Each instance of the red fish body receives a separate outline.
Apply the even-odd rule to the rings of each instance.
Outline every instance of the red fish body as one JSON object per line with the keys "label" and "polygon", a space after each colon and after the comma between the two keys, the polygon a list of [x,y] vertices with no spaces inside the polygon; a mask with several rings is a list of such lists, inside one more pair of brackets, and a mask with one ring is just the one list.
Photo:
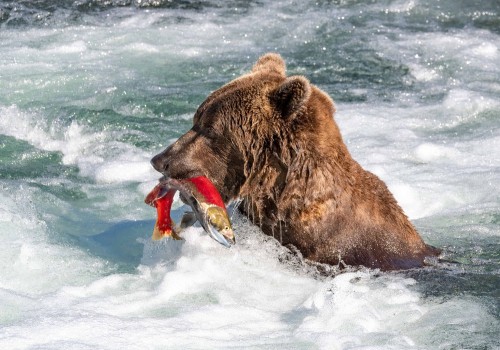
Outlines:
{"label": "red fish body", "polygon": [[174,239],[178,240],[182,239],[178,235],[174,229],[173,225],[173,221],[170,215],[171,208],[176,190],[169,190],[165,196],[160,198],[155,201],[155,205],[157,210],[157,219],[153,233],[152,240],[159,240],[165,237],[171,237]]}
{"label": "red fish body", "polygon": [[173,189],[166,191],[158,184],[148,195],[145,200],[146,203],[155,207],[157,211],[157,218],[153,232],[152,239],[155,240],[159,240],[165,237],[171,237],[174,239],[181,239],[175,231],[173,227],[173,221],[170,215],[171,208],[176,190]]}
{"label": "red fish body", "polygon": [[199,193],[202,195],[207,203],[216,205],[222,208],[226,209],[225,205],[218,191],[213,184],[207,177],[203,176],[199,176],[193,178],[185,179],[194,185]]}
{"label": "red fish body", "polygon": [[184,201],[192,207],[196,218],[193,222],[198,219],[205,230],[210,236],[220,243],[228,247],[234,242],[234,236],[224,203],[217,189],[209,179],[203,176],[196,177],[182,180],[168,178],[160,180],[160,183],[145,197],[145,202],[150,205],[156,207],[157,211],[157,219],[153,233],[153,239],[158,240],[168,236],[174,239],[181,239],[177,232],[184,226],[181,221],[180,229],[176,227],[170,216],[171,207],[173,202],[173,198],[177,189],[181,194]]}

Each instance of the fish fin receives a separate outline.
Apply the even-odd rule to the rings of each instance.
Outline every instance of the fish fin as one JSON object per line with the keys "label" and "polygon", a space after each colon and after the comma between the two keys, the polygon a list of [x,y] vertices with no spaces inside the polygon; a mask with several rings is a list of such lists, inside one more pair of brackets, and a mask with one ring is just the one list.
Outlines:
{"label": "fish fin", "polygon": [[152,240],[160,240],[164,238],[172,235],[172,230],[162,230],[159,228],[157,223],[156,223],[154,228],[152,236]]}
{"label": "fish fin", "polygon": [[163,230],[160,229],[156,223],[155,225],[152,236],[152,240],[156,241],[161,240],[161,239],[170,237],[174,240],[183,240],[176,231],[171,229]]}
{"label": "fish fin", "polygon": [[194,225],[194,224],[197,220],[196,214],[193,212],[185,212],[182,217],[179,227],[180,230],[182,230],[191,226]]}
{"label": "fish fin", "polygon": [[174,240],[183,240],[183,238],[179,236],[177,232],[175,231],[177,230],[172,230],[171,233],[171,238]]}

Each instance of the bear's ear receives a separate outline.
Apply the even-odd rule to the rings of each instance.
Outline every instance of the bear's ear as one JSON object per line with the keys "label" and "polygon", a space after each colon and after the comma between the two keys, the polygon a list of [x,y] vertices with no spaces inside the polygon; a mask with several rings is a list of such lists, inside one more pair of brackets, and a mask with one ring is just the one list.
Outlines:
{"label": "bear's ear", "polygon": [[286,66],[284,61],[280,55],[275,53],[267,53],[259,58],[253,67],[252,70],[253,73],[258,72],[264,72],[277,73],[285,78]]}
{"label": "bear's ear", "polygon": [[308,80],[302,76],[293,76],[286,79],[271,95],[271,102],[281,114],[283,118],[292,119],[301,108],[308,101],[311,94],[311,86]]}

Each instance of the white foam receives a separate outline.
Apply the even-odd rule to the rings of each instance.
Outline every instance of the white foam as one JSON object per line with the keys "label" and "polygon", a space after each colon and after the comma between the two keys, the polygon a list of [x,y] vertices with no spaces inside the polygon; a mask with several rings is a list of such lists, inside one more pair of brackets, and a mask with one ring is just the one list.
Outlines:
{"label": "white foam", "polygon": [[58,45],[46,50],[45,53],[50,54],[67,54],[82,53],[87,50],[87,47],[84,41],[79,40],[65,45]]}
{"label": "white foam", "polygon": [[[63,155],[63,163],[67,165],[70,164],[75,164],[82,155],[88,152],[88,148],[93,144],[99,143],[104,141],[104,135],[101,133],[85,134],[82,127],[76,122],[72,122],[69,126],[65,128],[59,125],[55,124],[49,127],[45,119],[29,112],[22,111],[15,106],[4,107],[0,106],[0,112],[2,115],[0,122],[0,133],[11,136],[26,141],[38,148],[48,151],[60,151]],[[98,156],[93,162],[101,160]]]}
{"label": "white foam", "polygon": [[429,82],[437,79],[441,77],[440,76],[436,69],[430,69],[417,64],[411,64],[410,66],[412,73],[412,74],[417,80],[425,82]]}
{"label": "white foam", "polygon": [[472,202],[476,202],[482,200],[476,196],[471,196],[465,189],[460,191],[457,187],[444,184],[440,185],[433,181],[429,182],[420,182],[418,185],[401,182],[390,183],[390,189],[394,196],[409,218],[413,220],[428,217],[449,210],[461,208]]}
{"label": "white foam", "polygon": [[[59,349],[64,346],[110,349],[118,346],[143,348],[154,347],[179,348],[229,348],[243,343],[248,348],[279,347],[293,348],[298,345],[326,349],[361,347],[396,349],[418,346],[423,348],[446,345],[449,339],[429,339],[427,327],[450,323],[461,325],[453,330],[453,336],[463,337],[457,331],[470,324],[462,311],[457,312],[457,307],[471,315],[479,330],[487,328],[496,321],[472,300],[464,301],[454,299],[444,302],[425,301],[414,289],[415,280],[390,275],[377,277],[375,272],[362,271],[342,274],[334,278],[321,281],[294,272],[276,261],[277,255],[267,255],[266,243],[252,230],[247,231],[248,239],[260,241],[260,246],[236,246],[228,250],[215,243],[197,228],[190,228],[184,234],[186,241],[146,242],[145,255],[155,254],[156,258],[139,267],[135,274],[115,274],[99,278],[83,286],[66,286],[53,293],[40,296],[36,305],[31,305],[28,320],[38,319],[30,324],[30,331],[27,335],[24,327],[17,324],[4,326],[0,346],[10,348],[14,345],[24,347],[47,344]],[[18,301],[6,299],[12,308]]]}
{"label": "white foam", "polygon": [[415,155],[417,159],[423,162],[433,162],[437,161],[441,162],[445,160],[453,160],[461,157],[461,153],[456,149],[452,147],[443,146],[430,143],[423,143],[417,147],[415,151]]}
{"label": "white foam", "polygon": [[16,106],[0,107],[0,113],[3,117],[0,121],[0,132],[28,142],[37,148],[48,151],[57,151],[63,154],[62,162],[66,165],[77,165],[81,175],[91,177],[100,183],[111,183],[131,181],[147,181],[158,177],[149,162],[151,155],[134,147],[114,140],[118,136],[112,133],[98,132],[89,130],[74,120],[67,127],[54,123],[49,127],[41,116],[33,113],[22,111]]}
{"label": "white foam", "polygon": [[[493,113],[500,109],[499,103],[478,93],[461,89],[454,89],[449,92],[444,100],[434,105],[416,106],[410,108],[384,105],[374,106],[362,104],[338,105],[336,118],[351,153],[362,166],[378,175],[387,185],[407,214],[413,219],[434,215],[445,210],[458,210],[469,206],[492,201],[492,195],[500,183],[491,176],[500,159],[500,153],[491,151],[498,148],[500,137],[498,130],[491,130],[482,134],[480,139],[467,135],[461,138],[459,142],[453,142],[454,139],[438,135],[434,138],[423,139],[421,133],[433,135],[440,131],[445,135],[451,130],[470,127],[475,128],[482,113]],[[469,178],[470,172],[478,174]]]}
{"label": "white foam", "polygon": [[46,223],[37,216],[36,210],[32,204],[32,198],[40,194],[32,188],[19,187],[11,190],[9,196],[0,194],[0,212],[4,212],[3,218],[11,219],[0,224],[0,235],[3,241],[4,248],[0,252],[0,290],[11,291],[25,295],[33,296],[54,291],[67,284],[80,284],[85,283],[107,269],[104,261],[90,257],[85,253],[63,244],[51,243]]}
{"label": "white foam", "polygon": [[445,118],[441,118],[441,124],[437,125],[440,127],[451,128],[472,122],[478,119],[479,114],[489,111],[494,111],[500,109],[500,102],[492,98],[484,96],[483,94],[472,91],[468,91],[463,89],[451,89],[442,103],[447,112]]}
{"label": "white foam", "polygon": [[158,53],[159,49],[155,46],[146,43],[140,42],[136,43],[130,44],[124,47],[125,50],[137,51],[138,52],[151,54],[152,53]]}
{"label": "white foam", "polygon": [[499,50],[497,46],[492,43],[487,42],[483,42],[479,44],[475,44],[471,51],[475,55],[480,57],[477,58],[497,59],[498,57]]}
{"label": "white foam", "polygon": [[135,161],[120,160],[108,161],[97,167],[93,175],[97,182],[104,183],[111,183],[131,181],[142,182],[149,179],[153,179],[159,177],[159,175],[151,166],[149,160],[144,159]]}
{"label": "white foam", "polygon": [[407,0],[403,1],[397,1],[390,5],[387,11],[398,13],[403,12],[408,12],[414,9],[416,5],[416,1],[412,0],[408,1]]}
{"label": "white foam", "polygon": [[317,291],[304,305],[308,309],[315,310],[314,316],[307,317],[297,329],[296,334],[307,339],[315,340],[319,343],[321,348],[343,348],[367,343],[367,337],[373,337],[376,333],[378,340],[371,342],[372,346],[391,344],[403,346],[408,346],[415,343],[411,336],[402,330],[402,325],[415,322],[426,313],[426,309],[419,305],[419,297],[417,293],[409,291],[408,287],[414,284],[414,280],[396,279],[389,281],[372,279],[369,273],[358,272],[340,275],[331,282],[324,285],[322,290]]}

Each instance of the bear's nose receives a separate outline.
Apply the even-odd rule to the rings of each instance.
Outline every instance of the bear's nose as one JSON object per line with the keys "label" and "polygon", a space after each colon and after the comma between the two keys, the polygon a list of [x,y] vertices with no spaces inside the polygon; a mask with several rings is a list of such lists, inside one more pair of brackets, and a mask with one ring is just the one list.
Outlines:
{"label": "bear's nose", "polygon": [[150,161],[155,170],[156,170],[161,173],[165,173],[168,166],[168,164],[169,163],[165,162],[165,158],[163,154],[161,153],[152,158],[151,161]]}

